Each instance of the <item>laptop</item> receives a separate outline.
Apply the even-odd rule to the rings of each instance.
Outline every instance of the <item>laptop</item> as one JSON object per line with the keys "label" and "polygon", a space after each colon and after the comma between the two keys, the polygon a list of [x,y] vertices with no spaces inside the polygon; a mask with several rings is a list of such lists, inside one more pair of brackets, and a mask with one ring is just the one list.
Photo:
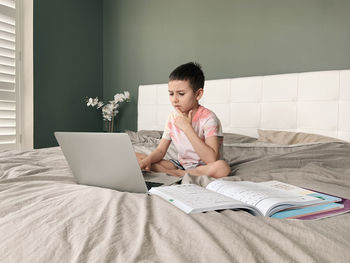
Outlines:
{"label": "laptop", "polygon": [[79,184],[83,184],[114,189],[120,191],[140,193],[146,193],[151,187],[163,185],[170,185],[175,183],[181,181],[182,177],[171,176],[164,173],[159,173],[147,172],[144,176],[139,166],[135,153],[128,135],[124,133],[100,133],[78,132],[55,132],[54,134],[58,142],[74,176]]}

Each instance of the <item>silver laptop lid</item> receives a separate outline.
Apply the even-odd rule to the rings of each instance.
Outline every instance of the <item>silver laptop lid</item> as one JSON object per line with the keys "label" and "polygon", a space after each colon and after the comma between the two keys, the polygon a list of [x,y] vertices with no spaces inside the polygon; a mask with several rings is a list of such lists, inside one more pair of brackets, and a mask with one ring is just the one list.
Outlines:
{"label": "silver laptop lid", "polygon": [[72,171],[79,184],[89,185],[109,188],[121,191],[143,193],[147,193],[147,188],[141,171],[138,164],[135,153],[132,146],[128,135],[124,133],[99,133],[77,132],[55,132],[55,136]]}

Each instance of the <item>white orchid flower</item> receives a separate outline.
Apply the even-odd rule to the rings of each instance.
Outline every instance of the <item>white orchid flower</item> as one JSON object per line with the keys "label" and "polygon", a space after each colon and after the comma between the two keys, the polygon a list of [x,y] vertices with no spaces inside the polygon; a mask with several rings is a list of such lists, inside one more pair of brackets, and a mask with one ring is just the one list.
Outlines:
{"label": "white orchid flower", "polygon": [[124,94],[118,93],[119,94],[115,94],[114,98],[114,102],[117,103],[121,102],[125,100],[125,98]]}
{"label": "white orchid flower", "polygon": [[112,116],[110,115],[103,114],[103,119],[107,121],[111,121],[112,120]]}
{"label": "white orchid flower", "polygon": [[97,109],[101,108],[104,104],[102,101],[99,101],[97,104]]}
{"label": "white orchid flower", "polygon": [[103,118],[106,120],[111,121],[113,114],[113,108],[111,104],[105,104],[107,105],[103,106],[102,111]]}
{"label": "white orchid flower", "polygon": [[103,108],[102,110],[106,112],[110,112],[110,114],[113,110],[113,105],[109,103],[110,104],[106,104]]}
{"label": "white orchid flower", "polygon": [[93,98],[93,105],[91,106],[96,106],[98,103],[99,101],[97,96],[94,100]]}
{"label": "white orchid flower", "polygon": [[[119,103],[124,101],[128,101],[130,98],[130,94],[128,91],[124,91],[124,93],[119,93],[115,94],[114,99],[115,100],[109,101],[106,105],[103,101],[99,101],[98,97],[94,98],[89,98],[87,101],[87,106],[95,107],[102,110],[102,114],[103,120],[108,121],[113,123],[113,120],[115,116],[120,112],[116,109],[118,109],[120,105]],[[113,127],[112,129],[109,131],[113,131]]]}
{"label": "white orchid flower", "polygon": [[87,106],[92,106],[92,107],[96,106],[99,102],[98,97],[94,98],[93,100],[93,98],[89,98],[87,104]]}
{"label": "white orchid flower", "polygon": [[93,103],[93,99],[91,98],[89,98],[87,104],[88,108],[90,105],[91,107]]}

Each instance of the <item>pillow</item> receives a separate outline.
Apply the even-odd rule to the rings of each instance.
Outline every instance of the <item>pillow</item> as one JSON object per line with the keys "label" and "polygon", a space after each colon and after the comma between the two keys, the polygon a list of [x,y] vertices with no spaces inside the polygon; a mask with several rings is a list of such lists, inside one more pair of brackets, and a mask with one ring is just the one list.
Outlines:
{"label": "pillow", "polygon": [[297,144],[309,143],[322,142],[345,142],[341,140],[334,138],[321,135],[308,133],[298,132],[279,131],[273,130],[266,130],[258,129],[258,132],[259,136],[258,141],[263,142],[286,145]]}
{"label": "pillow", "polygon": [[232,133],[223,133],[224,137],[223,138],[223,144],[225,145],[237,143],[249,143],[254,142],[258,139],[244,135]]}
{"label": "pillow", "polygon": [[[132,143],[135,151],[140,153],[149,154],[156,148],[159,142],[159,141],[162,137],[163,131],[153,130],[143,130],[136,132],[128,130],[124,130],[129,136]],[[171,159],[177,159],[177,152],[173,143],[171,143],[165,156],[164,159],[168,160]]]}
{"label": "pillow", "polygon": [[131,142],[139,143],[150,142],[155,142],[160,139],[161,139],[163,132],[164,131],[150,130],[143,130],[136,132],[128,130],[126,130],[125,133],[127,133],[129,135]]}
{"label": "pillow", "polygon": [[[162,138],[163,131],[153,130],[143,130],[136,132],[128,130],[124,131],[129,135],[131,141],[136,143],[153,142]],[[244,135],[232,133],[223,133],[224,137],[223,140],[224,146],[225,144],[242,143],[249,143],[254,142],[258,139]]]}

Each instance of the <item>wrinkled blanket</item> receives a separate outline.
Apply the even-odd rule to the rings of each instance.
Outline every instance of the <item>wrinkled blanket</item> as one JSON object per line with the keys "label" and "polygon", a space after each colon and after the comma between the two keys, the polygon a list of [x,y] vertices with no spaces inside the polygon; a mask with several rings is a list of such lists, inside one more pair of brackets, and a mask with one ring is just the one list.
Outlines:
{"label": "wrinkled blanket", "polygon": [[[293,219],[275,219],[263,217],[256,217],[246,212],[229,210],[188,215],[160,198],[143,194],[125,193],[107,189],[76,184],[59,147],[55,147],[25,152],[8,151],[0,153],[0,262],[350,262],[350,214],[314,221],[305,221]],[[326,143],[290,146],[281,146],[258,143],[226,144],[224,151],[225,157],[232,169],[231,175],[223,180],[244,180],[259,181],[276,180],[344,197],[350,199],[350,143]],[[183,183],[194,183],[204,186],[214,179],[203,176],[198,177],[187,175],[183,179]],[[135,150],[143,152],[151,149],[155,145],[143,144],[134,144]]]}

